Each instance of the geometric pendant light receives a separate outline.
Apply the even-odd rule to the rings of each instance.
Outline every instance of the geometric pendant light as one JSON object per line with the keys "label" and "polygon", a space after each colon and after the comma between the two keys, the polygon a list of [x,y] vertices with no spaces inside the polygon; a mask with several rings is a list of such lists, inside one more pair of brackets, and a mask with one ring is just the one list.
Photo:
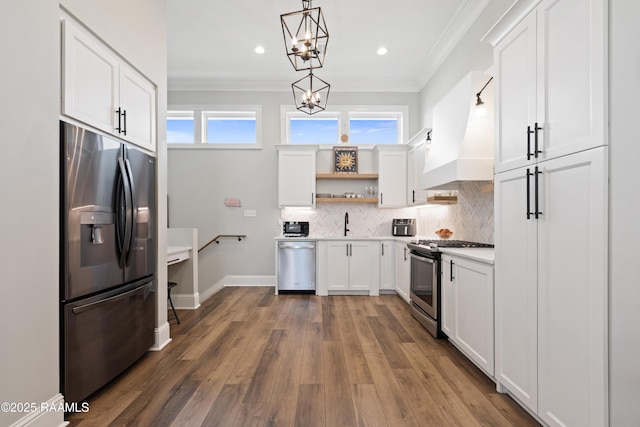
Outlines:
{"label": "geometric pendant light", "polygon": [[321,8],[311,8],[311,0],[302,0],[303,10],[280,15],[282,27],[285,47],[287,56],[296,71],[308,70],[323,67],[329,35]]}

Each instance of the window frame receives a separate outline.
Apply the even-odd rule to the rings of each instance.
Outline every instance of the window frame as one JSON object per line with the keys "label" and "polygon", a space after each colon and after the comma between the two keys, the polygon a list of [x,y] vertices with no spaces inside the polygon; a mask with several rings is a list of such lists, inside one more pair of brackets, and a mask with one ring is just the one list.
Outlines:
{"label": "window frame", "polygon": [[[374,119],[393,118],[398,121],[397,132],[397,144],[384,144],[387,145],[395,145],[406,144],[406,140],[405,135],[408,135],[409,108],[405,105],[399,106],[338,106],[331,108],[310,116],[298,110],[292,105],[281,105],[281,138],[282,144],[291,145],[304,145],[302,144],[290,144],[290,122],[291,118],[320,118],[325,117],[334,118],[338,118],[339,135],[334,143],[318,144],[311,144],[325,147],[342,144],[341,137],[344,133],[349,136],[349,140],[344,144],[351,144],[350,125],[350,119]],[[358,147],[372,147],[377,144],[359,144]]]}
{"label": "window frame", "polygon": [[[168,118],[170,115],[177,116],[181,113],[193,112],[194,126],[194,143],[172,143],[167,140],[167,149],[239,149],[243,150],[250,149],[262,149],[262,107],[259,105],[200,105],[196,106],[190,105],[171,105],[168,109]],[[217,117],[226,119],[236,117],[246,118],[255,116],[256,136],[256,143],[210,143],[206,141],[208,118],[213,118]]]}

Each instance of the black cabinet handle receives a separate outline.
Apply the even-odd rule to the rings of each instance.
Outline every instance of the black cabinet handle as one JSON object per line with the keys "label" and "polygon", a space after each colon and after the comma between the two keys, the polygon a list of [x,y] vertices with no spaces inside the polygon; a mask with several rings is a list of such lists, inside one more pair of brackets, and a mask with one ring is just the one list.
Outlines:
{"label": "black cabinet handle", "polygon": [[383,193],[380,193],[380,205],[383,205]]}
{"label": "black cabinet handle", "polygon": [[538,149],[539,147],[539,131],[544,129],[543,128],[538,126],[540,125],[536,122],[534,126],[535,133],[534,136],[534,150],[535,158],[538,158],[538,154],[542,153],[542,151]]}
{"label": "black cabinet handle", "polygon": [[450,281],[453,282],[454,280],[453,267],[454,269],[454,263],[451,259],[450,266]]}
{"label": "black cabinet handle", "polygon": [[530,194],[530,178],[533,174],[531,173],[529,168],[527,168],[526,173],[526,184],[527,188],[526,195],[526,213],[527,219],[528,221],[531,217],[532,213],[531,214],[530,203],[530,199],[531,195]]}
{"label": "black cabinet handle", "polygon": [[313,206],[314,200],[314,194],[312,191],[311,198],[311,203]]}
{"label": "black cabinet handle", "polygon": [[540,173],[538,166],[536,166],[535,169],[535,191],[534,200],[535,218],[538,219],[540,214],[541,216],[542,214],[543,213],[539,211],[539,180],[538,176],[543,173],[541,171]]}
{"label": "black cabinet handle", "polygon": [[531,154],[531,134],[535,132],[533,131],[532,131],[530,126],[527,126],[527,160],[530,160],[533,154],[532,152]]}
{"label": "black cabinet handle", "polygon": [[127,115],[126,110],[123,110],[122,117],[123,115],[123,123],[124,127],[123,134],[126,135],[127,133],[127,119],[126,121]]}
{"label": "black cabinet handle", "polygon": [[381,245],[381,255],[384,256],[384,246],[385,246],[383,242]]}
{"label": "black cabinet handle", "polygon": [[415,203],[415,190],[412,190],[412,203]]}
{"label": "black cabinet handle", "polygon": [[405,246],[404,251],[404,261],[407,261],[407,249]]}
{"label": "black cabinet handle", "polygon": [[348,258],[349,254],[349,245],[347,242],[346,247],[346,255]]}
{"label": "black cabinet handle", "polygon": [[121,116],[122,111],[121,108],[117,108],[116,112],[118,116],[118,125],[116,129],[117,133],[121,133],[122,129],[122,114]]}

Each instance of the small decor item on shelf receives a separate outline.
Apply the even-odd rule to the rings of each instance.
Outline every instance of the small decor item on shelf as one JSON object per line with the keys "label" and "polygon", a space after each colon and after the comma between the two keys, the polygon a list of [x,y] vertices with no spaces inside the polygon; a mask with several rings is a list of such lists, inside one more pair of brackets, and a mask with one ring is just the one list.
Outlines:
{"label": "small decor item on shelf", "polygon": [[356,146],[334,146],[334,173],[354,174],[358,174],[358,168],[357,155],[358,151]]}
{"label": "small decor item on shelf", "polygon": [[445,239],[449,238],[453,233],[454,232],[447,228],[441,228],[435,232],[440,238]]}

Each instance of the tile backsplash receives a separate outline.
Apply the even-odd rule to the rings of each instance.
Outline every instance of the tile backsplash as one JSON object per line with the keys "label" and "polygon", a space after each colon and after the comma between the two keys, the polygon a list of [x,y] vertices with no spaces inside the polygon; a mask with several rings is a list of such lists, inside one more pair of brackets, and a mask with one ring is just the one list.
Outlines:
{"label": "tile backsplash", "polygon": [[458,203],[451,205],[431,205],[419,208],[383,209],[369,204],[321,203],[313,210],[281,209],[281,221],[310,221],[310,234],[318,236],[343,236],[345,212],[349,214],[349,236],[391,236],[392,219],[397,218],[416,218],[418,236],[426,238],[437,238],[434,232],[441,228],[450,228],[454,233],[451,239],[466,240],[487,243],[494,243],[494,207],[493,192],[485,189],[491,186],[491,182],[466,182],[461,185],[458,195]]}

